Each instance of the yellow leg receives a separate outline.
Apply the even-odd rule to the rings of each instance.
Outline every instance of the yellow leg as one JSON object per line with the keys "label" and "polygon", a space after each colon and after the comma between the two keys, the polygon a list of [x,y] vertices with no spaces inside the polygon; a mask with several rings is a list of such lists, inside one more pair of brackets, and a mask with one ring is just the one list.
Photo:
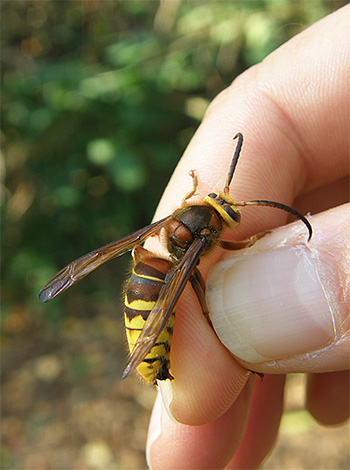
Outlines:
{"label": "yellow leg", "polygon": [[224,249],[229,250],[238,250],[251,247],[251,246],[255,244],[255,242],[271,232],[271,231],[267,230],[252,236],[249,239],[241,241],[228,241],[222,240],[221,239],[220,244]]}
{"label": "yellow leg", "polygon": [[190,170],[189,175],[191,176],[192,180],[193,188],[184,196],[183,201],[184,202],[188,199],[192,197],[195,193],[197,189],[198,185],[198,176],[196,170]]}

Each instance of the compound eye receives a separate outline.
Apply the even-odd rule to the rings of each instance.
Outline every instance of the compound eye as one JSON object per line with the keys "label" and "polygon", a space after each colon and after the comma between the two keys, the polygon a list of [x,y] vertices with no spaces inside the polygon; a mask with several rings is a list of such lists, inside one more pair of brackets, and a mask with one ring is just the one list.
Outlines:
{"label": "compound eye", "polygon": [[216,199],[218,195],[216,194],[218,193],[211,193],[207,196],[213,199]]}
{"label": "compound eye", "polygon": [[224,208],[225,212],[236,222],[239,223],[241,219],[241,216],[239,211],[238,210],[234,210],[230,205],[225,205]]}

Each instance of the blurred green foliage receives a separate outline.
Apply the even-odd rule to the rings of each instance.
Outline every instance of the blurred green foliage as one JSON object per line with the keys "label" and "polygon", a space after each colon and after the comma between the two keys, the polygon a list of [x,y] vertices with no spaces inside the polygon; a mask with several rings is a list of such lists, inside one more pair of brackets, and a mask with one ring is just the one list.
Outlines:
{"label": "blurred green foliage", "polygon": [[[38,290],[45,281],[67,262],[95,248],[148,224],[170,175],[201,119],[208,103],[241,72],[264,57],[281,44],[309,25],[347,2],[318,0],[212,1],[110,1],[90,0],[74,1],[2,1],[2,135],[5,162],[2,166],[2,298],[5,312],[20,305],[32,312],[41,311],[36,299]],[[79,288],[87,295],[96,290],[113,298],[116,281],[125,271],[125,264],[120,268],[108,268],[96,277],[88,278]],[[59,310],[58,303],[51,311]]]}

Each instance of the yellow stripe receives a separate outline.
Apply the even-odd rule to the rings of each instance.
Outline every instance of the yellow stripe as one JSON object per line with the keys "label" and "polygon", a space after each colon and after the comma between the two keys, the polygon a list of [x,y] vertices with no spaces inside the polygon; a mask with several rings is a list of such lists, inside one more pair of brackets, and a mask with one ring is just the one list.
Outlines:
{"label": "yellow stripe", "polygon": [[126,330],[126,334],[129,348],[130,352],[132,352],[139,337],[141,332],[137,330]]}
{"label": "yellow stripe", "polygon": [[152,364],[141,363],[137,368],[137,370],[139,373],[147,383],[153,383],[155,380],[160,367],[160,365],[158,361]]}
{"label": "yellow stripe", "polygon": [[126,295],[125,300],[125,306],[132,309],[144,311],[151,310],[153,307],[155,303],[154,301],[136,300],[135,300],[130,303],[128,301]]}
{"label": "yellow stripe", "polygon": [[164,344],[159,344],[161,345],[154,346],[151,350],[149,354],[149,355],[146,356],[146,358],[151,357],[149,358],[160,357],[166,356],[166,355],[168,352]]}
{"label": "yellow stripe", "polygon": [[141,315],[136,316],[130,320],[125,313],[125,325],[127,328],[138,329],[143,329],[145,322],[142,317]]}
{"label": "yellow stripe", "polygon": [[166,280],[160,279],[161,278],[151,276],[138,273],[135,272],[133,268],[132,273],[132,274],[140,278],[151,280],[158,281],[162,283],[166,282],[164,281]]}
{"label": "yellow stripe", "polygon": [[[225,222],[229,227],[234,228],[238,226],[239,224],[231,218],[231,217],[218,202],[214,199],[208,196],[204,197],[204,202],[208,203],[211,206],[217,211]],[[227,201],[227,204],[231,206],[233,210],[237,211],[234,206],[234,202]]]}
{"label": "yellow stripe", "polygon": [[[145,359],[155,358],[156,359],[153,363],[142,362],[137,368],[138,373],[140,374],[147,383],[154,383],[158,374],[162,368],[163,364],[169,361],[170,353],[170,345],[172,337],[172,332],[167,331],[167,328],[172,328],[175,321],[175,309],[171,315],[165,327],[157,339],[157,343],[165,343],[163,344],[156,344],[145,357]],[[124,312],[126,331],[126,335],[130,352],[131,354],[144,326],[145,322],[140,314],[130,320]],[[131,303],[133,306],[142,301],[136,301]],[[143,302],[144,304],[151,303],[153,308],[154,302]]]}

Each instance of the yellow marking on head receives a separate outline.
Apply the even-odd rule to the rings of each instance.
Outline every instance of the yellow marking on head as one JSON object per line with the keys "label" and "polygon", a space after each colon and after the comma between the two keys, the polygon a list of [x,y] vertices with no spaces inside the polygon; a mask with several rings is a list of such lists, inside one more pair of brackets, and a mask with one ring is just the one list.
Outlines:
{"label": "yellow marking on head", "polygon": [[225,204],[220,204],[217,199],[207,196],[204,198],[204,202],[213,207],[219,214],[226,224],[231,228],[236,228],[240,223],[233,219],[224,209],[225,205],[230,207],[235,213],[240,214],[232,198],[228,197],[228,195],[223,196],[222,194],[218,194],[218,198],[220,198],[225,201]]}

